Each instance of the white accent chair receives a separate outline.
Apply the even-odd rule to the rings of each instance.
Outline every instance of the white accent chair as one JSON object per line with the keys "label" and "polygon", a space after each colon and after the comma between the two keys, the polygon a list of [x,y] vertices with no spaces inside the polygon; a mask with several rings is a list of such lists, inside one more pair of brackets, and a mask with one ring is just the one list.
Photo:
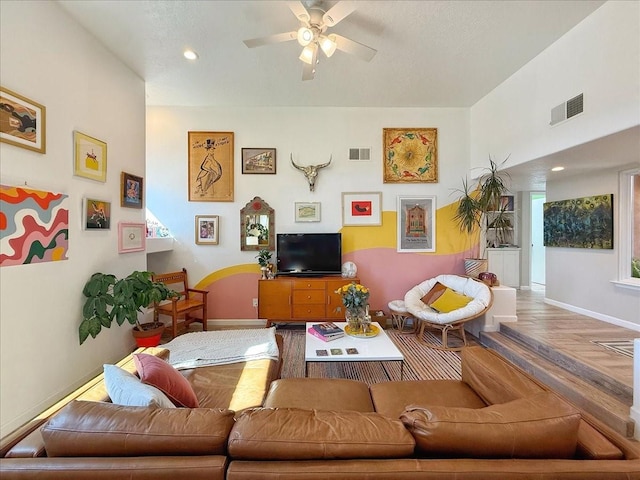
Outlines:
{"label": "white accent chair", "polygon": [[[463,347],[449,347],[448,342],[448,333],[452,331],[458,331],[464,346],[468,345],[465,334],[464,323],[474,319],[486,312],[490,307],[493,301],[493,294],[491,290],[486,284],[475,278],[448,274],[443,274],[418,284],[406,293],[404,299],[404,305],[407,311],[420,323],[416,332],[420,341],[433,348],[445,350],[459,350]],[[422,299],[434,286],[438,282],[456,292],[464,295],[473,299],[467,305],[447,313],[441,313],[423,303]],[[426,342],[423,337],[425,327],[435,328],[441,331],[442,337],[442,346]]]}

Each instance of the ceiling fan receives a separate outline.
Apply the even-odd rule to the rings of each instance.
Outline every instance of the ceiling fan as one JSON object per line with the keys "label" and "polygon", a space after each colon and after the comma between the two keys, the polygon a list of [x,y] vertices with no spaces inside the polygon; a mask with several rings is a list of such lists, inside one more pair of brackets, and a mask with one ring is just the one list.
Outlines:
{"label": "ceiling fan", "polygon": [[297,30],[253,39],[244,40],[245,45],[249,48],[295,40],[303,47],[300,60],[304,62],[302,80],[313,80],[315,72],[315,68],[318,62],[318,51],[321,50],[327,57],[331,57],[337,49],[353,55],[365,61],[370,61],[375,55],[377,51],[372,48],[334,33],[327,34],[327,30],[334,26],[354,11],[356,6],[354,1],[339,1],[332,7],[325,11],[322,7],[322,1],[314,1],[308,8],[300,1],[287,1],[288,6],[293,13],[300,22],[300,26]]}

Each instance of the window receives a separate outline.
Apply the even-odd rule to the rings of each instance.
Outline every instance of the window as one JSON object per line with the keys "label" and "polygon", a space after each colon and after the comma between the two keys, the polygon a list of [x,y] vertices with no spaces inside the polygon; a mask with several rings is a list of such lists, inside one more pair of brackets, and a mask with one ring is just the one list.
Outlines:
{"label": "window", "polygon": [[620,173],[619,231],[620,237],[619,245],[620,253],[619,278],[617,283],[621,285],[640,289],[640,168],[635,168]]}

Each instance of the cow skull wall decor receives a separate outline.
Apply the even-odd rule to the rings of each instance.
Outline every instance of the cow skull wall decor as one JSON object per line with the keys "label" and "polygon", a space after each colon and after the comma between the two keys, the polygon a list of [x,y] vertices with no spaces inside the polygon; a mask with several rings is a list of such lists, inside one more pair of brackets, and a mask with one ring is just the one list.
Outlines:
{"label": "cow skull wall decor", "polygon": [[294,161],[291,153],[291,162],[294,167],[299,170],[303,172],[309,184],[309,188],[312,193],[315,187],[315,183],[318,175],[319,170],[326,167],[331,163],[332,159],[332,155],[331,154],[330,159],[327,163],[316,165],[303,166],[297,165]]}

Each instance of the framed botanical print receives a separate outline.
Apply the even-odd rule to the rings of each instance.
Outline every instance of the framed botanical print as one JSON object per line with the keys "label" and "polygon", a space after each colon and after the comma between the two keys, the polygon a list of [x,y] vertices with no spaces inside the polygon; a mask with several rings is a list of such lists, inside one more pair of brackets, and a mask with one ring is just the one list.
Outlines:
{"label": "framed botanical print", "polygon": [[143,178],[122,171],[121,176],[121,207],[142,209],[143,205]]}
{"label": "framed botanical print", "polygon": [[234,154],[234,132],[203,132],[189,131],[188,136],[188,149],[189,201],[234,201],[234,174],[233,170]]}
{"label": "framed botanical print", "polygon": [[242,174],[276,174],[276,148],[242,148]]}
{"label": "framed botanical print", "polygon": [[342,214],[343,226],[377,226],[382,225],[381,202],[382,192],[344,192],[342,195]]}
{"label": "framed botanical print", "polygon": [[8,89],[0,87],[0,121],[0,141],[40,153],[46,153],[46,108],[30,99]]}
{"label": "framed botanical print", "polygon": [[74,175],[83,177],[102,182],[106,182],[107,164],[107,145],[106,143],[77,131],[74,134],[75,159],[74,166]]}
{"label": "framed botanical print", "polygon": [[397,201],[397,252],[435,252],[435,232],[436,196],[398,196]]}
{"label": "framed botanical print", "polygon": [[215,215],[197,215],[195,218],[195,234],[196,244],[201,245],[217,245],[219,242],[219,216]]}
{"label": "framed botanical print", "polygon": [[383,128],[383,183],[438,183],[438,165],[437,128]]}

